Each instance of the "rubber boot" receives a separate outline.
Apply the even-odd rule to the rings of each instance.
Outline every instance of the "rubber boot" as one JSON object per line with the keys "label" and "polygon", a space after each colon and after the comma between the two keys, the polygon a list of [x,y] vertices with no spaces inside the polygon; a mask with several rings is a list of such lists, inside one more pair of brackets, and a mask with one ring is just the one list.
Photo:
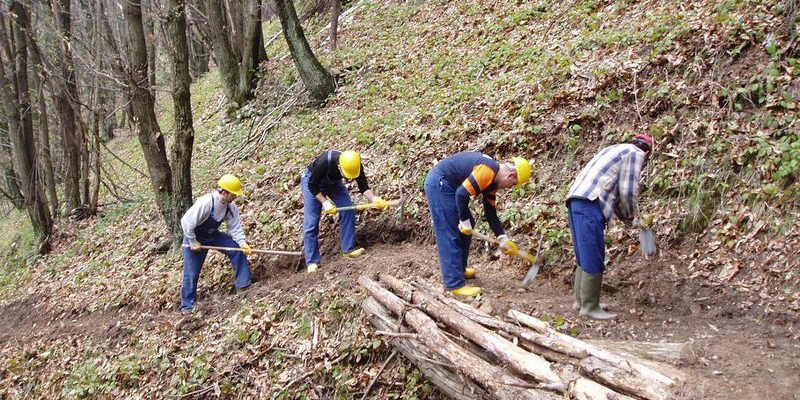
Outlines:
{"label": "rubber boot", "polygon": [[476,270],[473,268],[468,267],[468,268],[465,269],[464,274],[464,278],[467,279],[471,279],[475,278],[476,274]]}
{"label": "rubber boot", "polygon": [[592,275],[586,273],[582,273],[580,285],[580,291],[581,303],[580,316],[600,320],[615,319],[618,315],[608,313],[601,307],[599,302],[602,284],[603,273]]}
{"label": "rubber boot", "polygon": [[[586,274],[580,267],[577,267],[575,271],[574,288],[575,300],[572,307],[576,311],[581,309],[581,296],[580,291],[582,279]],[[604,310],[608,310],[608,304],[600,302],[600,307]]]}
{"label": "rubber boot", "polygon": [[467,286],[463,286],[463,287],[455,289],[449,291],[455,295],[469,297],[473,297],[478,296],[481,292],[481,288],[479,287]]}
{"label": "rubber boot", "polygon": [[581,268],[577,267],[574,274],[574,284],[573,284],[575,300],[572,307],[575,310],[580,310],[581,306],[581,292],[580,294],[581,287],[581,283],[583,272]]}
{"label": "rubber boot", "polygon": [[317,271],[318,269],[318,264],[314,263],[307,265],[307,272],[309,273],[313,273]]}

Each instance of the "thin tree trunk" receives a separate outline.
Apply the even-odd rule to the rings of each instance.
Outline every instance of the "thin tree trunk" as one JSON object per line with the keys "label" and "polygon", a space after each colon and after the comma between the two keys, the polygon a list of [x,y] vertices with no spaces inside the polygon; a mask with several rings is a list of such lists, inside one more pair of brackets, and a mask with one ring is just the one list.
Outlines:
{"label": "thin tree trunk", "polygon": [[71,25],[70,0],[57,0],[53,5],[56,22],[60,31],[62,67],[59,88],[53,99],[59,116],[62,133],[62,144],[66,168],[64,187],[65,195],[65,202],[68,212],[79,207],[80,203],[80,150],[76,130],[76,116],[70,102],[70,98],[77,95],[77,88],[75,80],[74,62],[71,47]]}
{"label": "thin tree trunk", "polygon": [[321,64],[313,53],[306,39],[295,10],[292,0],[275,0],[276,5],[284,36],[289,47],[290,52],[304,84],[314,99],[323,103],[335,89],[333,77]]}
{"label": "thin tree trunk", "polygon": [[52,217],[58,217],[59,213],[59,203],[50,148],[49,128],[46,103],[44,95],[44,83],[46,79],[45,72],[38,49],[33,45],[29,47],[34,73],[32,77],[32,82],[37,89],[38,115],[38,132],[39,141],[38,146],[41,163],[40,167],[43,174],[45,183],[47,189]]}
{"label": "thin tree trunk", "polygon": [[330,50],[333,51],[336,49],[337,45],[338,25],[338,22],[341,11],[341,7],[338,0],[331,0],[331,8],[330,37],[329,42]]}
{"label": "thin tree trunk", "polygon": [[[190,90],[191,78],[189,72],[189,50],[187,37],[186,10],[185,0],[168,0],[168,18],[169,32],[174,48],[172,52],[173,56],[173,84],[172,91],[174,106],[175,138],[172,148],[172,172],[173,200],[173,218],[180,220],[181,216],[192,204],[191,162],[194,138],[193,119],[191,107],[191,95]],[[182,236],[182,231],[179,229],[173,232],[177,246]]]}
{"label": "thin tree trunk", "polygon": [[141,0],[126,0],[123,7],[127,31],[131,45],[131,60],[129,80],[129,91],[132,100],[131,104],[138,129],[138,137],[147,163],[152,187],[157,205],[161,213],[169,232],[175,232],[179,223],[171,210],[172,204],[172,172],[166,156],[165,142],[154,112],[154,98],[148,84],[148,62],[141,8]]}
{"label": "thin tree trunk", "polygon": [[239,67],[239,84],[237,92],[237,98],[241,104],[252,97],[256,81],[256,72],[261,61],[260,56],[259,46],[263,41],[260,16],[261,12],[261,0],[245,0],[245,11],[244,44],[242,47],[242,61]]}
{"label": "thin tree trunk", "polygon": [[[52,228],[52,219],[46,204],[46,198],[38,182],[36,171],[36,145],[33,129],[33,121],[30,109],[28,74],[27,43],[26,33],[30,28],[28,14],[21,3],[15,0],[10,4],[11,24],[15,45],[14,66],[9,65],[8,72],[0,56],[0,87],[2,87],[3,100],[10,131],[10,140],[14,157],[15,170],[20,182],[26,206],[33,228],[35,239],[34,253],[43,254],[50,251],[49,241]],[[0,34],[0,40],[8,41],[4,29]],[[9,83],[12,78],[16,84]]]}
{"label": "thin tree trunk", "polygon": [[215,59],[219,72],[223,88],[229,102],[234,103],[237,107],[242,105],[237,98],[238,86],[238,60],[236,59],[228,37],[228,26],[225,12],[221,0],[207,0],[206,7],[209,19],[209,26],[214,48]]}

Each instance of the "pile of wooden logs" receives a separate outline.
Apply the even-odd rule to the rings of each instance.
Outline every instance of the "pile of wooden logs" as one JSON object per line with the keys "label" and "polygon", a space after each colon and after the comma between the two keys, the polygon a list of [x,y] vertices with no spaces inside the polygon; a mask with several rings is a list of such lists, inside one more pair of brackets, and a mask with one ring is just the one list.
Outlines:
{"label": "pile of wooden logs", "polygon": [[452,298],[422,281],[407,282],[386,274],[380,274],[376,279],[361,275],[359,282],[370,295],[362,305],[379,334],[391,336],[393,346],[416,365],[440,391],[454,399],[584,399],[588,400],[635,399],[661,400],[676,398],[675,391],[681,378],[679,373],[669,366],[661,368],[650,361],[582,341],[557,331],[541,320],[514,310],[509,311],[507,320],[502,320]]}

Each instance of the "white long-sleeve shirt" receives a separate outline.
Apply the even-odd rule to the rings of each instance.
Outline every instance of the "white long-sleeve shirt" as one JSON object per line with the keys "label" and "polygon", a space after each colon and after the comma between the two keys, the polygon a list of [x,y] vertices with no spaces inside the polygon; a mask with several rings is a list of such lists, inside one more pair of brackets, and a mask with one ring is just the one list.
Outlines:
{"label": "white long-sleeve shirt", "polygon": [[[185,237],[191,241],[196,241],[195,228],[206,221],[212,214],[212,202],[213,204],[213,219],[219,221],[224,218],[228,233],[241,246],[246,242],[246,238],[241,223],[239,211],[235,203],[223,204],[220,200],[220,194],[216,191],[200,197],[186,212],[181,219],[181,224]],[[229,211],[226,216],[226,209]]]}

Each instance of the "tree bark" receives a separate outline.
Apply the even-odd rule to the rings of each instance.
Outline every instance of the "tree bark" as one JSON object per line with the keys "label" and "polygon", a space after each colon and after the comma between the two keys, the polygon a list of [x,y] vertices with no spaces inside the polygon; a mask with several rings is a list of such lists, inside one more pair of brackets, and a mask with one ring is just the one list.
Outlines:
{"label": "tree bark", "polygon": [[330,34],[329,44],[331,52],[335,50],[337,46],[338,24],[339,17],[341,12],[341,8],[339,0],[331,0],[331,11]]}
{"label": "tree bark", "polygon": [[335,84],[332,76],[321,64],[313,53],[304,34],[302,27],[296,13],[292,0],[274,0],[282,26],[283,33],[300,76],[306,88],[315,100],[322,104],[335,89]]}
{"label": "tree bark", "polygon": [[495,334],[482,326],[454,311],[429,295],[419,290],[415,290],[408,284],[387,274],[383,273],[379,275],[381,281],[389,286],[397,293],[410,293],[412,302],[435,318],[453,329],[458,331],[471,340],[497,357],[503,360],[515,370],[520,373],[533,377],[540,381],[551,383],[556,383],[561,381],[560,377],[551,369],[550,363],[538,355],[524,351],[509,341]]}
{"label": "tree bark", "polygon": [[262,60],[260,57],[264,51],[259,50],[259,45],[263,50],[263,35],[261,27],[261,0],[244,0],[245,23],[243,43],[239,71],[239,84],[237,92],[237,97],[242,102],[246,101],[252,98],[256,80],[256,72]]}
{"label": "tree bark", "polygon": [[206,14],[205,0],[194,1],[194,5],[197,9],[197,12],[191,11],[191,8],[186,8],[186,16],[188,27],[188,31],[191,60],[190,67],[190,72],[193,80],[197,78],[209,70],[209,53],[213,47],[209,42],[208,35],[205,28],[207,21],[202,20]]}
{"label": "tree bark", "polygon": [[[3,94],[3,101],[10,132],[10,140],[14,158],[15,171],[20,182],[25,203],[33,228],[35,239],[34,252],[38,254],[48,253],[50,249],[50,236],[52,229],[52,219],[46,204],[46,199],[37,178],[36,157],[36,144],[33,131],[33,123],[30,106],[28,75],[27,41],[26,34],[30,27],[27,11],[19,1],[15,0],[10,3],[11,25],[15,45],[14,64],[7,69],[0,56],[0,84]],[[0,34],[0,40],[9,41],[4,29]]]}
{"label": "tree bark", "polygon": [[[173,56],[173,83],[172,92],[174,108],[175,137],[172,148],[172,173],[173,199],[173,218],[179,221],[184,212],[192,205],[191,163],[194,138],[193,119],[191,106],[190,89],[191,79],[189,71],[189,50],[187,37],[186,10],[185,0],[168,0],[168,29],[174,48],[172,52]],[[182,236],[182,231],[179,229],[173,233],[177,245]]]}
{"label": "tree bark", "polygon": [[47,78],[37,46],[32,43],[29,47],[33,70],[32,82],[36,88],[37,92],[38,114],[38,153],[41,161],[40,166],[48,194],[51,214],[56,219],[60,213],[59,206],[59,202],[50,147],[49,127],[46,103],[44,95],[44,83]]}
{"label": "tree bark", "polygon": [[172,172],[166,156],[165,141],[154,112],[154,98],[148,84],[148,58],[142,21],[141,0],[125,0],[123,10],[126,24],[126,28],[131,44],[131,61],[128,82],[131,104],[138,129],[138,137],[147,164],[155,199],[169,232],[176,232],[180,221],[175,219],[172,210]]}
{"label": "tree bark", "polygon": [[229,102],[234,103],[237,108],[243,104],[237,98],[239,82],[238,60],[236,59],[228,37],[228,27],[226,13],[221,0],[207,0],[206,7],[209,19],[209,28],[213,43],[215,59],[218,69],[224,91]]}
{"label": "tree bark", "polygon": [[[423,374],[429,380],[438,387],[440,392],[455,400],[472,400],[478,398],[485,398],[489,395],[479,386],[469,379],[465,379],[456,372],[454,367],[450,367],[435,361],[438,357],[429,349],[415,340],[400,338],[395,338],[390,341],[393,347],[401,353],[415,365]],[[375,328],[379,330],[401,332],[401,328],[394,320],[387,309],[372,297],[368,297],[362,304],[362,308]]]}
{"label": "tree bark", "polygon": [[64,201],[68,212],[79,207],[80,203],[80,180],[81,156],[76,126],[76,116],[70,102],[77,97],[77,88],[75,78],[74,61],[71,46],[72,37],[71,28],[70,0],[56,0],[53,4],[55,18],[60,34],[61,44],[60,48],[61,54],[61,75],[58,89],[54,97],[54,101],[59,117],[62,133],[62,144],[66,168],[64,187],[65,197]]}
{"label": "tree bark", "polygon": [[406,303],[398,297],[365,276],[361,276],[358,281],[368,292],[395,315],[400,316],[419,333],[419,338],[424,344],[450,363],[461,373],[466,375],[477,382],[496,398],[513,400],[520,399],[561,399],[562,397],[550,392],[529,388],[529,384],[467,351],[456,344],[443,333],[437,326],[434,320],[418,309],[406,307]]}

